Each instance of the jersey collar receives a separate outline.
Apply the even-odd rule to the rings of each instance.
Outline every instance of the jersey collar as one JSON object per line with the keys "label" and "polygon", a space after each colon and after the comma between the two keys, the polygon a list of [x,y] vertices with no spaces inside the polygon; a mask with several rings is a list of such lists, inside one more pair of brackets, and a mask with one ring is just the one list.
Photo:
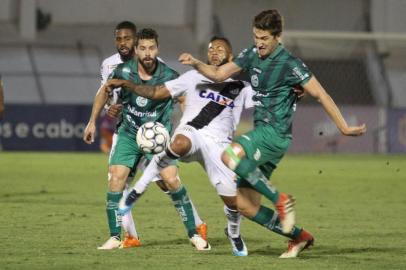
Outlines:
{"label": "jersey collar", "polygon": [[272,53],[272,54],[268,56],[268,59],[272,60],[276,58],[280,52],[285,48],[283,46],[280,42],[278,45]]}

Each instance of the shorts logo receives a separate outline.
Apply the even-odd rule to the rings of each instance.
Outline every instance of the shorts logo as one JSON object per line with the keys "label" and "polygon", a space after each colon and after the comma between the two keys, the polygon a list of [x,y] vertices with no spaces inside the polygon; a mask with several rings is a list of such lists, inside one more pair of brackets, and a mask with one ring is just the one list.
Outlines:
{"label": "shorts logo", "polygon": [[147,105],[148,101],[146,98],[142,97],[137,97],[136,102],[136,104],[140,107],[145,107]]}
{"label": "shorts logo", "polygon": [[255,74],[251,76],[251,82],[252,86],[257,87],[258,87],[259,83],[258,76]]}
{"label": "shorts logo", "polygon": [[261,153],[259,149],[257,148],[253,156],[253,157],[257,162],[261,157]]}

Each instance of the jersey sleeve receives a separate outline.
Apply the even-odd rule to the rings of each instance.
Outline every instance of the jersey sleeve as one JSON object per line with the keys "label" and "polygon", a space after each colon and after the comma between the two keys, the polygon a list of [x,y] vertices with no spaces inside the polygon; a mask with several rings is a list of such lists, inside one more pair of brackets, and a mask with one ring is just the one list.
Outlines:
{"label": "jersey sleeve", "polygon": [[291,66],[291,73],[289,79],[290,80],[292,85],[300,85],[302,86],[308,82],[312,76],[312,74],[308,67],[306,65],[301,59],[297,58],[296,58],[294,62],[293,60],[290,66]]}
{"label": "jersey sleeve", "polygon": [[103,61],[102,66],[101,64],[100,71],[101,85],[102,85],[107,82],[107,80],[109,76],[107,65],[105,61]]}
{"label": "jersey sleeve", "polygon": [[191,76],[191,72],[186,72],[177,78],[169,81],[165,82],[165,86],[168,90],[173,98],[175,98],[184,95],[188,89],[194,88],[194,87],[191,82],[194,81],[193,76]]}
{"label": "jersey sleeve", "polygon": [[249,67],[251,63],[253,58],[253,54],[255,54],[255,48],[253,47],[249,48],[247,48],[240,52],[239,54],[233,61],[235,64],[244,70],[247,70]]}

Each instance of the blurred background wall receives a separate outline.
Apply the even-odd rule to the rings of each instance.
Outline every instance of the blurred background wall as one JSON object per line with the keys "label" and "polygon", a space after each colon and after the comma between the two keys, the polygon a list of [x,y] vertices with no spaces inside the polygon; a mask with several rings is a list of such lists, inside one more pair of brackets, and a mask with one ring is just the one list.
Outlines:
{"label": "blurred background wall", "polygon": [[[135,21],[139,29],[147,26],[156,29],[160,36],[160,55],[167,63],[181,73],[188,68],[177,63],[177,58],[181,52],[188,51],[204,60],[207,42],[212,35],[226,36],[232,42],[235,54],[252,44],[251,21],[256,14],[265,9],[277,8],[284,15],[285,21],[284,45],[293,53],[305,61],[341,108],[350,123],[367,123],[369,130],[366,136],[359,138],[343,138],[315,101],[306,97],[299,105],[294,126],[294,142],[291,148],[291,153],[314,152],[360,152],[365,153],[406,152],[406,18],[406,0],[252,0],[154,0],[144,1],[124,0],[72,1],[52,0],[0,0],[0,68],[5,90],[6,115],[0,124],[0,136],[4,150],[94,150],[98,148],[85,146],[80,140],[81,133],[87,120],[94,95],[100,84],[99,69],[102,60],[115,53],[113,38],[113,30],[116,24],[123,20]],[[248,128],[250,124],[244,123],[242,129]],[[249,111],[244,116],[249,122]]]}

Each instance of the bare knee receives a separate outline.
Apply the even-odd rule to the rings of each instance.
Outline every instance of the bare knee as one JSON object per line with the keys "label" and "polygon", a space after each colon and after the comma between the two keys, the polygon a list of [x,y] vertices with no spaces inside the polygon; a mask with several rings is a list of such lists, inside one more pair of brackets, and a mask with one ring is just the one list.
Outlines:
{"label": "bare knee", "polygon": [[108,185],[109,191],[114,192],[120,192],[124,190],[126,183],[127,178],[129,173],[129,169],[127,167],[121,166],[111,166],[109,169],[109,179]]}
{"label": "bare knee", "polygon": [[170,145],[171,150],[176,154],[180,156],[184,156],[185,155],[190,151],[191,147],[191,142],[189,138],[181,134],[177,134],[173,140],[172,141]]}
{"label": "bare knee", "polygon": [[175,190],[179,188],[181,184],[177,174],[177,170],[176,166],[169,166],[161,170],[160,174],[164,182],[166,187],[171,191]]}
{"label": "bare knee", "polygon": [[253,218],[258,212],[260,207],[260,203],[255,200],[252,200],[252,198],[248,198],[238,193],[236,201],[237,205],[237,210],[244,216],[248,218]]}

